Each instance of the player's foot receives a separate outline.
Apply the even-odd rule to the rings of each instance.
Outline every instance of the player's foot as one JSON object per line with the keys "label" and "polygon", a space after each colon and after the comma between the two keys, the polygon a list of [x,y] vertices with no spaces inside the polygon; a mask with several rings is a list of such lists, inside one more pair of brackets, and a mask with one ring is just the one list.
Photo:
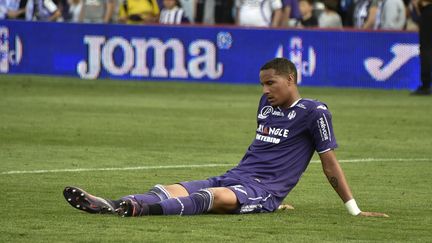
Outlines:
{"label": "player's foot", "polygon": [[430,95],[432,94],[431,89],[432,88],[428,88],[420,87],[418,88],[410,94],[413,95]]}
{"label": "player's foot", "polygon": [[71,206],[77,209],[90,213],[111,214],[115,213],[115,208],[114,203],[110,200],[94,196],[77,187],[68,186],[64,189],[63,194],[65,198]]}
{"label": "player's foot", "polygon": [[116,213],[117,212],[119,216],[126,217],[144,216],[149,214],[149,208],[148,204],[140,203],[132,197],[120,202],[120,207],[116,209]]}

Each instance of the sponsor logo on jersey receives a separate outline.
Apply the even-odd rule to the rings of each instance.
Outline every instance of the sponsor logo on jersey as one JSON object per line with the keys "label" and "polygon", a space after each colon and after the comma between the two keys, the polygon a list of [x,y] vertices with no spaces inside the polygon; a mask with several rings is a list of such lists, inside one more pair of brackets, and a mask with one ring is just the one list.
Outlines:
{"label": "sponsor logo on jersey", "polygon": [[324,115],[317,120],[318,129],[319,129],[322,141],[330,140],[331,142],[330,133],[330,132],[327,120],[324,114],[322,114]]}
{"label": "sponsor logo on jersey", "polygon": [[260,110],[260,114],[258,116],[259,119],[265,119],[270,115],[282,117],[284,116],[284,113],[280,110],[279,106],[276,111],[272,106],[265,106]]}
{"label": "sponsor logo on jersey", "polygon": [[281,138],[287,138],[289,134],[289,129],[270,127],[265,127],[264,125],[260,124],[257,129],[256,140],[260,140],[261,141],[270,143],[279,144],[281,140]]}
{"label": "sponsor logo on jersey", "polygon": [[288,137],[289,133],[289,129],[280,128],[270,127],[265,127],[264,125],[260,124],[257,129],[256,131],[262,134],[267,135],[271,135],[279,137]]}

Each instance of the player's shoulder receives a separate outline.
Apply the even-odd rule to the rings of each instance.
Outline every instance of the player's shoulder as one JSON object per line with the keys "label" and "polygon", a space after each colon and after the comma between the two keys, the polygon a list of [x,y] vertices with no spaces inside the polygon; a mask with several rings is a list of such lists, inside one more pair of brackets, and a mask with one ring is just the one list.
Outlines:
{"label": "player's shoulder", "polygon": [[326,111],[324,112],[329,112],[329,110],[328,106],[324,103],[318,100],[305,98],[302,98],[295,106],[305,110],[309,113],[321,112]]}

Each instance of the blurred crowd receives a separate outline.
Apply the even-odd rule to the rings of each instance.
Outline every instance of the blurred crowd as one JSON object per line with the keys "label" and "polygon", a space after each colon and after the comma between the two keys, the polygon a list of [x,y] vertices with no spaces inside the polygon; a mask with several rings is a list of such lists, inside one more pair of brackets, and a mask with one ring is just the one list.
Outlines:
{"label": "blurred crowd", "polygon": [[351,28],[377,30],[381,29],[392,30],[418,30],[419,8],[418,3],[423,0],[0,0],[0,19],[17,19],[39,21],[75,22],[90,23],[114,23],[137,24],[202,24],[211,25],[218,24],[222,25],[233,24],[244,26],[293,28]]}

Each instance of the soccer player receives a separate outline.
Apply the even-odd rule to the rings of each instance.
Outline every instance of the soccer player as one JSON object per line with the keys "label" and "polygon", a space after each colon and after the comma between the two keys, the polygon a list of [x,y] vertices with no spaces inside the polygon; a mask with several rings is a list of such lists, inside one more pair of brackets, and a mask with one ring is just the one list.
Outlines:
{"label": "soccer player", "polygon": [[117,213],[122,216],[173,215],[193,215],[207,213],[216,213],[233,214],[273,212],[277,209],[287,195],[295,186],[311,160],[313,153],[317,151],[322,163],[323,170],[329,181],[344,203],[350,214],[365,216],[388,216],[382,213],[362,212],[357,206],[341,168],[333,151],[337,146],[332,126],[331,114],[325,104],[315,100],[301,98],[297,86],[297,72],[293,62],[283,58],[276,58],[262,66],[259,75],[263,91],[257,111],[257,126],[255,138],[238,165],[222,175],[198,181],[190,181],[169,185],[157,185],[146,193],[126,196],[118,200],[110,200],[94,196],[77,187],[66,187],[63,193],[67,201],[74,207],[90,213]]}

